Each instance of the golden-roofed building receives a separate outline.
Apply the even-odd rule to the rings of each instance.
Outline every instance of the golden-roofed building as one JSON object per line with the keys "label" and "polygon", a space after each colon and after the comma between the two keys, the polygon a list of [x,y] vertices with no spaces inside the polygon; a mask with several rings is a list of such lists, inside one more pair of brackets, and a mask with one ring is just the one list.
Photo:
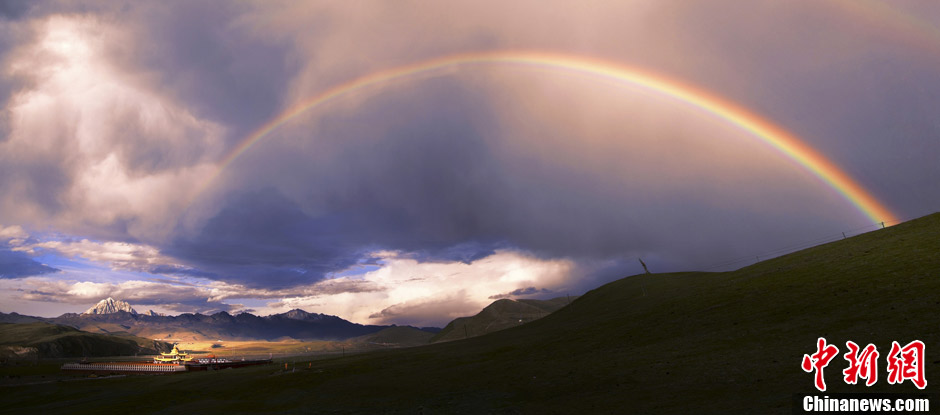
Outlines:
{"label": "golden-roofed building", "polygon": [[179,351],[178,344],[174,344],[174,345],[171,351],[167,353],[160,353],[160,356],[154,357],[154,363],[171,364],[184,364],[188,362],[192,361],[192,359],[187,353]]}

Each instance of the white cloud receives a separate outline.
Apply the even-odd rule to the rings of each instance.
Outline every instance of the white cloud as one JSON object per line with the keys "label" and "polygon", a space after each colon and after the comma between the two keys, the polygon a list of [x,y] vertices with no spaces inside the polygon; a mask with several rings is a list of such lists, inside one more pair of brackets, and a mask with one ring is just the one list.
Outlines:
{"label": "white cloud", "polygon": [[212,122],[198,119],[182,104],[163,94],[149,82],[146,74],[130,73],[109,61],[127,34],[120,26],[92,16],[54,15],[30,24],[36,35],[34,42],[22,45],[9,55],[4,72],[9,77],[26,80],[7,105],[11,120],[9,138],[0,144],[0,161],[22,174],[4,179],[6,190],[0,198],[0,221],[53,225],[61,231],[101,230],[120,222],[130,236],[152,240],[164,239],[172,228],[166,224],[179,217],[200,178],[214,171],[213,161],[222,153],[224,128]]}
{"label": "white cloud", "polygon": [[200,284],[177,283],[172,281],[153,281],[129,280],[116,283],[67,280],[34,277],[15,281],[0,281],[0,286],[6,291],[16,291],[21,294],[15,299],[41,303],[75,304],[78,309],[89,307],[104,298],[111,297],[127,301],[140,312],[152,309],[161,312],[203,312],[238,309],[240,305],[221,302],[210,299],[211,284],[204,285]]}
{"label": "white cloud", "polygon": [[575,267],[572,261],[562,259],[544,260],[514,251],[500,251],[485,258],[469,263],[456,262],[444,263],[420,262],[390,253],[381,253],[385,263],[381,268],[361,275],[362,280],[381,288],[375,291],[290,297],[269,305],[270,312],[280,312],[295,308],[337,315],[352,321],[365,324],[384,324],[443,325],[454,318],[474,314],[493,301],[490,296],[528,287],[553,290],[563,289]]}
{"label": "white cloud", "polygon": [[0,224],[0,241],[5,241],[12,246],[17,246],[23,244],[29,235],[22,227],[15,225],[5,227]]}
{"label": "white cloud", "polygon": [[168,265],[173,266],[177,265],[173,260],[160,254],[157,248],[148,245],[119,242],[97,242],[86,239],[76,240],[51,240],[22,244],[13,248],[14,251],[20,251],[32,255],[39,255],[46,251],[51,251],[68,258],[80,258],[109,265],[112,269],[125,270],[146,271],[157,265]]}
{"label": "white cloud", "polygon": [[[161,280],[129,280],[118,282],[97,282],[35,277],[14,281],[0,281],[2,290],[21,292],[17,300],[64,303],[87,306],[109,296],[127,301],[132,304],[167,312],[205,312],[213,310],[236,310],[242,307],[231,300],[272,300],[267,307],[255,308],[257,314],[271,314],[284,312],[294,308],[334,315],[361,324],[383,324],[442,325],[457,317],[475,314],[492,301],[491,296],[529,287],[559,291],[566,287],[575,265],[569,260],[543,260],[514,251],[502,251],[471,263],[422,263],[388,252],[381,254],[384,264],[378,269],[353,277],[346,276],[299,287],[278,290],[254,289],[237,284],[191,278],[185,281]],[[98,253],[98,259],[108,258],[116,262],[133,263],[133,246]],[[85,244],[97,248],[104,245]]]}

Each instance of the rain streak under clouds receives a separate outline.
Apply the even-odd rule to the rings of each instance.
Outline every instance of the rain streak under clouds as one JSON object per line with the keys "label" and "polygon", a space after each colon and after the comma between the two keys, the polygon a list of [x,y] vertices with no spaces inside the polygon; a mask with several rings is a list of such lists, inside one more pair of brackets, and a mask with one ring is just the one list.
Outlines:
{"label": "rain streak under clouds", "polygon": [[[708,269],[733,259],[754,257],[844,231],[880,228],[877,220],[807,167],[733,121],[657,89],[555,66],[489,62],[447,66],[343,90],[342,86],[371,75],[445,57],[479,53],[543,54],[638,70],[707,93],[773,123],[828,160],[900,220],[932,213],[940,207],[940,123],[934,113],[940,106],[940,6],[931,1],[647,2],[308,2],[13,2],[0,7],[0,311],[49,316],[80,311],[107,295],[162,312],[251,311],[260,315],[301,308],[369,324],[441,325],[455,317],[472,314],[496,298],[543,298],[578,294],[618,278],[643,272],[639,257],[655,272]],[[332,89],[342,92],[277,125],[273,122]]]}

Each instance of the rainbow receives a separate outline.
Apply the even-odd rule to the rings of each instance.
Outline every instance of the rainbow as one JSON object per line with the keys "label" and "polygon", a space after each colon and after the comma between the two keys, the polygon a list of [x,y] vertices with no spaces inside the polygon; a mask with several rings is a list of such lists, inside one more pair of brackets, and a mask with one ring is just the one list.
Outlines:
{"label": "rainbow", "polygon": [[217,171],[198,187],[190,204],[215,181],[229,165],[283,124],[308,111],[345,95],[392,81],[440,70],[487,64],[514,64],[568,71],[650,91],[702,110],[737,127],[803,167],[837,192],[874,223],[897,221],[897,217],[886,207],[832,162],[787,131],[731,102],[705,91],[668,78],[619,64],[584,57],[540,52],[510,51],[461,53],[384,70],[366,75],[326,90],[289,108],[262,126],[233,149],[221,162]]}
{"label": "rainbow", "polygon": [[940,29],[933,23],[911,12],[906,11],[896,5],[876,0],[838,0],[827,4],[837,6],[844,11],[864,20],[868,24],[874,27],[890,29],[899,35],[903,36],[903,40],[935,53],[940,52]]}

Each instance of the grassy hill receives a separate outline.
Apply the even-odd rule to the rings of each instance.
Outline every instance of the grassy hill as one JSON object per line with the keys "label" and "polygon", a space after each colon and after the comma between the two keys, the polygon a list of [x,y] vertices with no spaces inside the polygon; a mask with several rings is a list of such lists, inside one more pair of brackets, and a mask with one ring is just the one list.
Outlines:
{"label": "grassy hill", "polygon": [[393,326],[377,332],[348,340],[353,343],[364,343],[389,347],[405,347],[423,345],[428,343],[434,333],[407,326]]}
{"label": "grassy hill", "polygon": [[518,300],[506,299],[501,299],[492,303],[475,316],[458,318],[452,321],[442,330],[431,338],[431,342],[452,341],[474,337],[517,326],[542,318],[568,304],[570,300],[566,296],[548,300],[522,299]]}
{"label": "grassy hill", "polygon": [[5,406],[21,412],[70,413],[134,412],[195,413],[307,412],[502,413],[790,413],[794,393],[814,392],[812,375],[799,369],[803,354],[815,352],[815,340],[822,335],[844,353],[847,339],[860,344],[874,343],[881,353],[878,383],[870,388],[843,384],[840,376],[846,362],[838,355],[826,371],[829,392],[917,392],[913,384],[889,385],[884,361],[892,340],[905,344],[918,338],[926,343],[927,392],[936,392],[940,370],[940,319],[936,312],[940,303],[940,213],[885,229],[783,256],[732,272],[637,275],[597,288],[548,316],[524,325],[465,340],[331,359],[272,366],[174,376],[130,378],[10,387],[0,390]]}
{"label": "grassy hill", "polygon": [[70,327],[39,322],[22,324],[0,323],[0,356],[7,358],[20,358],[31,357],[50,358],[73,357],[120,356],[132,356],[138,354],[154,354],[160,351],[169,351],[169,344],[126,334],[108,335],[84,332]]}

